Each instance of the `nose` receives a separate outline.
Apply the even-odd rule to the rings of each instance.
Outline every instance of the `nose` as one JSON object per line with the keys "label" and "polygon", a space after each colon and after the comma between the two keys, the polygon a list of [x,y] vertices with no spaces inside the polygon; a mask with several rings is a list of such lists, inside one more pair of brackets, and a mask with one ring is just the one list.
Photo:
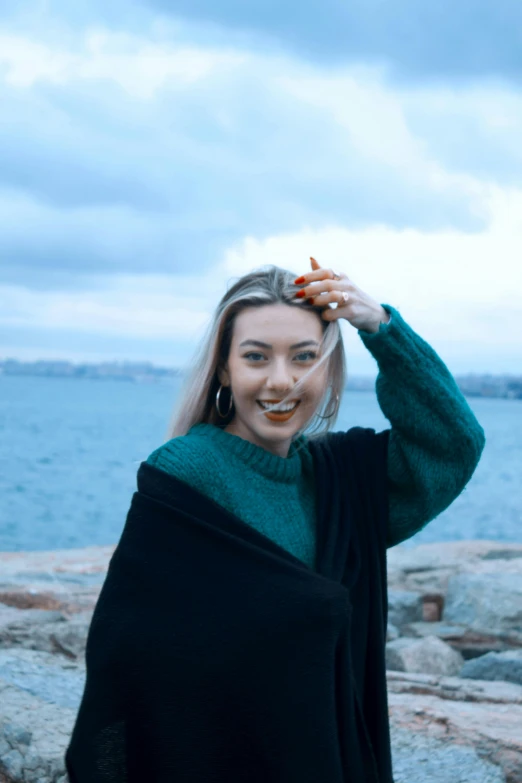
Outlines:
{"label": "nose", "polygon": [[293,369],[283,357],[276,359],[271,363],[269,373],[266,382],[267,389],[277,391],[282,393],[286,393],[292,389],[297,380],[292,371]]}

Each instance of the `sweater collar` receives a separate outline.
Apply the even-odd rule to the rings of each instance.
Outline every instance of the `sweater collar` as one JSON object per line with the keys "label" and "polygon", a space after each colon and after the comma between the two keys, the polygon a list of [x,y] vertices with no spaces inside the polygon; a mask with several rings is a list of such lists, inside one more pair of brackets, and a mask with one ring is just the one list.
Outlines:
{"label": "sweater collar", "polygon": [[199,423],[192,426],[189,431],[191,434],[202,435],[211,439],[215,446],[226,451],[227,455],[231,454],[253,470],[269,478],[288,483],[296,480],[301,473],[303,464],[302,459],[308,454],[306,436],[301,435],[291,443],[287,458],[276,455],[262,447],[210,423]]}

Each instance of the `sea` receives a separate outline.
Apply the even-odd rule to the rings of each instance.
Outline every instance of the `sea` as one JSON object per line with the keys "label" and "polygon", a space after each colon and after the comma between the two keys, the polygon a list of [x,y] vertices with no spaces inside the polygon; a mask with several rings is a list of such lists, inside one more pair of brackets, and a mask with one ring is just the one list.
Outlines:
{"label": "sea", "polygon": [[[4,376],[0,380],[0,551],[45,550],[116,544],[121,534],[136,485],[136,474],[140,464],[155,449],[167,440],[168,426],[182,379],[167,379],[151,382],[20,376]],[[468,402],[485,430],[487,442],[481,461],[466,488],[450,507],[402,546],[433,542],[469,539],[488,539],[510,542],[522,542],[522,400],[479,398],[470,398]],[[334,430],[345,430],[352,426],[371,427],[378,431],[389,427],[373,392],[346,391]]]}

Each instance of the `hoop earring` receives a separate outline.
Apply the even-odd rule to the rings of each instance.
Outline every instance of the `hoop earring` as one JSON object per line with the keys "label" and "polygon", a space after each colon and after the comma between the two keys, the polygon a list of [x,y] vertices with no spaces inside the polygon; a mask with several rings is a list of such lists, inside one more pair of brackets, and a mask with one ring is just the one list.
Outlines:
{"label": "hoop earring", "polygon": [[217,391],[216,398],[216,408],[218,415],[222,418],[226,418],[229,414],[231,410],[233,401],[232,398],[232,392],[230,392],[230,397],[229,406],[227,412],[223,414],[220,410],[219,407],[220,394],[223,387],[222,383]]}
{"label": "hoop earring", "polygon": [[336,394],[334,406],[334,410],[330,414],[326,415],[324,415],[315,414],[319,417],[317,418],[326,419],[330,418],[334,415],[335,411],[335,407],[337,404],[339,400],[339,395]]}

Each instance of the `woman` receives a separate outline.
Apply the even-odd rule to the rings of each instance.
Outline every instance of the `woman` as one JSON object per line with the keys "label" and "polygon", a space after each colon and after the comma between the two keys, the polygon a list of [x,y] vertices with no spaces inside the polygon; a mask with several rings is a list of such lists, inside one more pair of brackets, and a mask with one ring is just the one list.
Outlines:
{"label": "woman", "polygon": [[[364,783],[392,783],[384,656],[387,614],[386,549],[413,535],[457,498],[473,474],[484,445],[484,433],[443,362],[390,305],[380,305],[345,276],[323,268],[311,258],[312,270],[298,278],[274,265],[243,276],[223,296],[192,373],[180,397],[169,440],[140,465],[137,488],[89,628],[86,687],[65,760],[71,783],[137,781],[189,783]],[[391,428],[380,433],[357,426],[345,432],[331,432],[345,384],[344,350],[338,321],[343,317],[355,328],[378,364],[377,396]]]}

